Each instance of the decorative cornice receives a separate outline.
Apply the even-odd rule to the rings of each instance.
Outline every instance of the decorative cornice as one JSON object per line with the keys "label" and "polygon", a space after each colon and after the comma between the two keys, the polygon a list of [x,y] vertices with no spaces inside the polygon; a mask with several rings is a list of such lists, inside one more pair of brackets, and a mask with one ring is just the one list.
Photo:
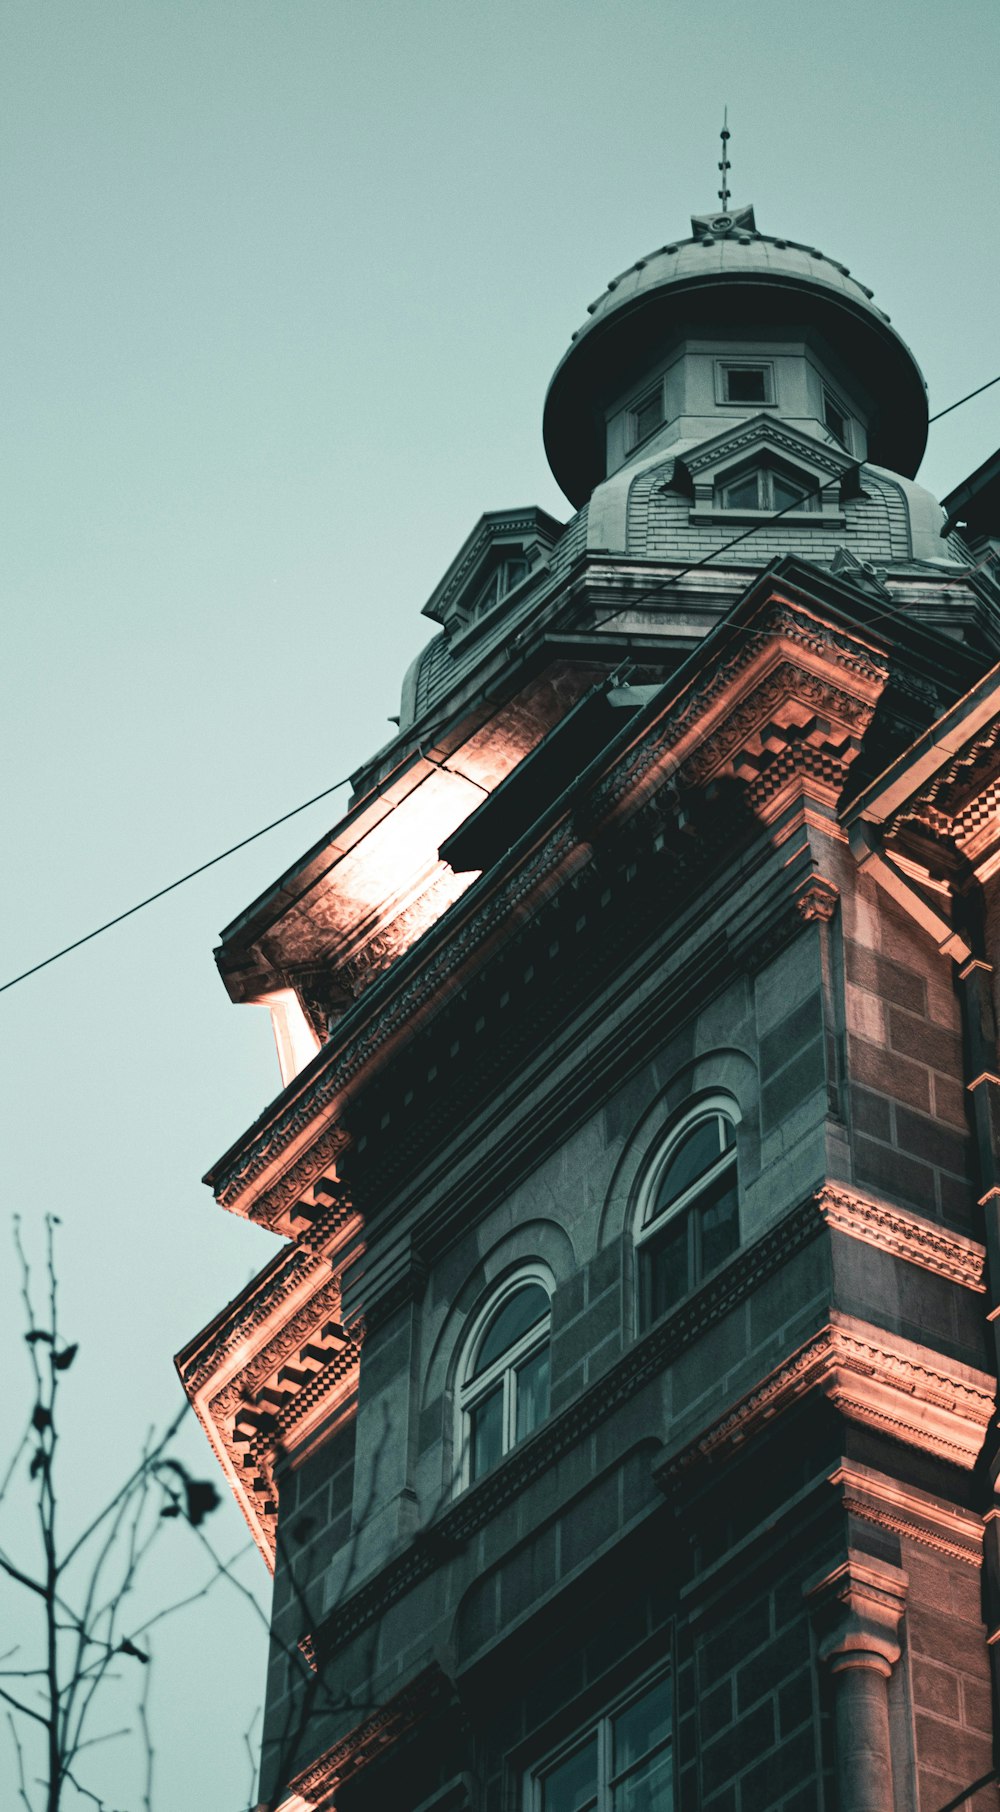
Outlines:
{"label": "decorative cornice", "polygon": [[352,944],[348,954],[336,959],[331,974],[331,980],[342,987],[351,999],[356,1000],[417,940],[470,885],[470,876],[455,873],[440,863],[435,866],[428,884],[395,915],[365,939]]}
{"label": "decorative cornice", "polygon": [[[735,774],[746,783],[749,803],[759,814],[795,769],[811,775],[834,804],[839,799],[849,767],[875,709],[875,697],[860,697],[787,661],[774,668],[724,720],[715,734],[703,738],[677,771],[679,787],[698,787],[723,774]],[[803,718],[802,706],[808,706],[811,716]]]}
{"label": "decorative cornice", "polygon": [[985,1247],[926,1218],[863,1193],[834,1184],[825,1184],[816,1195],[819,1213],[830,1228],[932,1272],[979,1294],[985,1292]]}
{"label": "decorative cornice", "polygon": [[932,1496],[928,1493],[873,1470],[844,1459],[830,1476],[830,1483],[840,1489],[843,1508],[850,1514],[883,1530],[976,1567],[981,1566],[983,1546],[983,1518],[976,1513]]}
{"label": "decorative cornice", "polygon": [[177,1362],[182,1381],[237,1496],[253,1534],[269,1566],[274,1564],[278,1494],[274,1475],[277,1462],[295,1448],[314,1427],[356,1391],[363,1329],[360,1323],[342,1326],[340,1275],[331,1272],[329,1259],[294,1248],[253,1292],[237,1303],[203,1347],[194,1347]]}
{"label": "decorative cornice", "polygon": [[671,1480],[697,1462],[714,1459],[755,1435],[771,1418],[811,1389],[821,1389],[845,1416],[967,1470],[976,1464],[995,1406],[996,1380],[853,1318],[834,1314],[829,1322],[721,1418],[661,1467],[661,1478]]}
{"label": "decorative cornice", "polygon": [[254,1282],[219,1323],[204,1344],[193,1344],[177,1358],[177,1369],[188,1396],[198,1391],[253,1335],[255,1331],[272,1321],[283,1303],[313,1277],[327,1269],[313,1253],[294,1248],[279,1255],[273,1266]]}
{"label": "decorative cornice", "polygon": [[[821,662],[828,686],[837,674],[854,689],[833,688],[844,697],[874,707],[889,674],[880,650],[860,636],[832,627],[809,611],[776,593],[758,612],[753,623],[737,626],[742,633],[735,650],[729,648],[688,689],[642,740],[634,746],[595,789],[593,799],[594,818],[613,814],[628,796],[662,766],[677,767],[684,759],[683,746],[688,743],[695,754],[692,730],[697,719],[726,722],[725,699],[731,694],[735,710],[744,709],[754,668],[764,680],[779,660],[793,674],[817,678],[812,662]],[[798,650],[806,663],[800,668],[793,658]]]}
{"label": "decorative cornice", "polygon": [[[330,1186],[323,1193],[332,1210],[331,1232],[350,1219],[354,1207],[349,1192],[337,1177],[336,1164],[350,1142],[348,1136],[340,1126],[327,1124],[316,1140],[283,1171],[276,1182],[255,1197],[247,1210],[249,1219],[294,1238],[296,1230],[291,1217],[293,1209],[313,1190],[315,1201],[316,1185],[322,1183]],[[232,1187],[220,1193],[218,1198],[223,1206],[232,1207],[238,1198],[238,1191]]]}

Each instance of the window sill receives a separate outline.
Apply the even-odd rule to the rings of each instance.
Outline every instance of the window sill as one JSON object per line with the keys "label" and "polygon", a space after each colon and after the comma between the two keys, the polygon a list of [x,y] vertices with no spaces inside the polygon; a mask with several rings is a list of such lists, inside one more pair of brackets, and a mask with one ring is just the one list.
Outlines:
{"label": "window sill", "polygon": [[846,515],[841,511],[789,510],[779,516],[776,512],[745,509],[720,509],[691,509],[689,520],[693,525],[750,525],[759,526],[772,521],[795,526],[843,528],[846,524]]}

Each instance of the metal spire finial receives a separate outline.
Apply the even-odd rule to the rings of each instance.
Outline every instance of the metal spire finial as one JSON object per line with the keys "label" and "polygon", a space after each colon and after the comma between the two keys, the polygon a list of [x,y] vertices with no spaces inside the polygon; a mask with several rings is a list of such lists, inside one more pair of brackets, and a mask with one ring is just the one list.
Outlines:
{"label": "metal spire finial", "polygon": [[722,186],[718,194],[724,213],[728,211],[728,205],[731,192],[728,185],[728,173],[731,167],[727,152],[727,146],[731,135],[727,127],[728,108],[724,107],[724,124],[720,135],[722,147],[722,159],[718,166],[722,176]]}

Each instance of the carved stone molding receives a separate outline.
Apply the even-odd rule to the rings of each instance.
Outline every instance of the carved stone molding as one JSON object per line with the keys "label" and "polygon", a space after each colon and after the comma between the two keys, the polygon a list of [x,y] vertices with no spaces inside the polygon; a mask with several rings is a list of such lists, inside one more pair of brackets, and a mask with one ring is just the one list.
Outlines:
{"label": "carved stone molding", "polygon": [[887,1677],[901,1654],[898,1629],[905,1607],[909,1579],[903,1570],[874,1556],[851,1551],[823,1575],[808,1582],[803,1591],[816,1617],[828,1625],[821,1635],[819,1657],[836,1673],[855,1666],[867,1667]]}
{"label": "carved stone molding", "polygon": [[[858,705],[858,734],[865,710],[869,719],[889,675],[881,650],[862,638],[834,628],[802,606],[776,593],[757,614],[752,626],[744,624],[735,652],[730,650],[692,684],[682,698],[639,745],[627,752],[593,794],[594,818],[613,814],[631,792],[648,783],[658,768],[684,761],[684,744],[694,745],[694,725],[714,735],[713,725],[725,720],[727,698],[730,713],[744,710],[755,669],[763,679],[778,660],[803,683],[812,679],[820,689],[811,699],[817,710],[825,682],[832,703],[837,696]],[[699,750],[705,738],[698,736]]]}
{"label": "carved stone molding", "polygon": [[831,793],[839,797],[848,769],[874,711],[876,696],[858,696],[844,687],[786,660],[761,677],[760,683],[725,718],[715,733],[699,740],[697,748],[680,766],[678,781],[683,786],[699,786],[723,773],[733,773],[747,782],[759,810],[783,778],[789,761],[796,756],[800,766],[810,763],[816,779],[823,779]]}
{"label": "carved stone molding", "polygon": [[[349,1143],[348,1135],[336,1125],[326,1125],[310,1148],[285,1169],[277,1181],[255,1197],[247,1209],[247,1217],[272,1228],[287,1218],[290,1210],[327,1171],[335,1167],[337,1159]],[[216,1189],[216,1198],[222,1207],[233,1208],[253,1178],[249,1167],[245,1172],[237,1172],[230,1182]]]}
{"label": "carved stone molding", "polygon": [[808,922],[814,921],[827,922],[831,921],[836,911],[840,896],[839,891],[835,884],[815,874],[798,891],[795,902],[796,908],[803,919]]}
{"label": "carved stone molding", "polygon": [[792,429],[769,416],[758,416],[743,428],[735,428],[714,438],[683,458],[682,465],[692,477],[710,474],[746,452],[763,448],[783,452],[793,464],[807,467],[817,475],[839,478],[851,471],[853,463],[849,455]]}
{"label": "carved stone molding", "polygon": [[769,1420],[811,1389],[820,1389],[848,1419],[875,1428],[897,1440],[969,1470],[976,1464],[994,1410],[995,1382],[990,1376],[850,1317],[834,1314],[829,1322],[722,1417],[666,1463],[660,1473],[668,1480],[698,1461],[714,1459],[751,1439]]}
{"label": "carved stone molding", "polygon": [[274,1563],[277,1492],[273,1470],[280,1456],[294,1449],[309,1432],[356,1389],[363,1331],[360,1324],[342,1327],[340,1278],[325,1259],[295,1248],[225,1318],[208,1343],[180,1356],[178,1368],[185,1388],[228,1477],[256,1541],[270,1568]]}
{"label": "carved stone molding", "polygon": [[817,1206],[824,1221],[833,1230],[869,1244],[979,1293],[986,1293],[984,1246],[921,1216],[858,1191],[827,1183],[817,1192]]}
{"label": "carved stone molding", "polygon": [[978,1569],[982,1561],[984,1524],[980,1515],[901,1482],[871,1468],[845,1459],[830,1475],[830,1484],[839,1489],[844,1510],[851,1516]]}
{"label": "carved stone molding", "polygon": [[317,1257],[306,1251],[293,1249],[282,1254],[277,1264],[243,1295],[233,1313],[224,1318],[209,1338],[202,1344],[194,1343],[179,1356],[176,1362],[181,1379],[189,1395],[196,1394],[212,1376],[217,1374],[240,1348],[245,1348],[257,1330],[273,1321],[282,1304],[306,1285],[311,1277],[319,1277],[325,1268]]}

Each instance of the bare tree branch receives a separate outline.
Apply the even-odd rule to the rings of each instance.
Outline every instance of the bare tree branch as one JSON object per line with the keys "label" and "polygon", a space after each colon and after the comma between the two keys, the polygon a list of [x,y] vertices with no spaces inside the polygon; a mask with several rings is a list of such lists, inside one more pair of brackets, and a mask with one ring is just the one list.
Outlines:
{"label": "bare tree branch", "polygon": [[[61,1812],[66,1787],[104,1812],[113,1809],[77,1771],[84,1754],[134,1733],[131,1724],[92,1732],[95,1711],[105,1703],[105,1689],[120,1688],[129,1669],[141,1668],[137,1720],[146,1757],[144,1807],[152,1812],[154,1748],[150,1721],[151,1655],[122,1622],[125,1605],[154,1547],[165,1533],[164,1512],[200,1532],[200,1523],[220,1500],[215,1485],[192,1477],[170,1449],[187,1407],[187,1403],[161,1435],[148,1434],[138,1461],[112,1495],[67,1544],[61,1545],[61,1509],[58,1485],[62,1383],[77,1357],[77,1343],[65,1344],[60,1330],[56,1249],[57,1217],[48,1215],[44,1224],[44,1316],[39,1317],[34,1279],[19,1220],[14,1226],[31,1382],[31,1407],[25,1430],[3,1475],[0,1505],[30,1450],[28,1473],[41,1554],[41,1566],[32,1569],[0,1547],[0,1575],[25,1592],[39,1613],[41,1665],[28,1653],[22,1666],[3,1667],[0,1677],[38,1692],[37,1704],[0,1685],[17,1762],[20,1802],[27,1812]],[[37,1779],[29,1778],[19,1720],[44,1740],[45,1763]],[[201,1590],[153,1614],[150,1624],[212,1589],[224,1574],[215,1566]],[[20,1643],[2,1656],[5,1662],[22,1653]]]}

